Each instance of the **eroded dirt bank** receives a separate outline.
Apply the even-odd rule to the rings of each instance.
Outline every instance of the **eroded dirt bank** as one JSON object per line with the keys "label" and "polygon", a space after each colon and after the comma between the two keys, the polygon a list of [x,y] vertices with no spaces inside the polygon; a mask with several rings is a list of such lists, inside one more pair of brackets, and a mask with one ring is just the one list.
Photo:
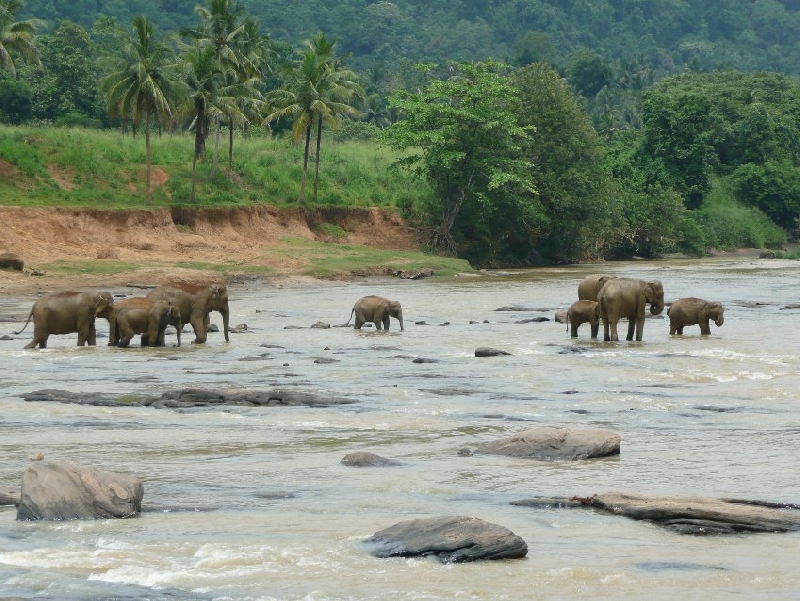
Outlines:
{"label": "eroded dirt bank", "polygon": [[[415,232],[396,215],[378,208],[322,208],[309,211],[299,207],[282,209],[269,206],[222,208],[140,209],[107,211],[84,209],[53,209],[0,207],[0,252],[13,252],[23,259],[27,270],[34,270],[54,261],[111,259],[138,264],[137,278],[159,283],[166,278],[184,275],[199,277],[190,270],[177,270],[174,265],[178,260],[214,264],[229,263],[270,267],[277,275],[290,276],[302,267],[297,258],[281,249],[282,242],[289,238],[335,242],[386,249],[417,250],[419,245]],[[9,293],[50,289],[55,285],[67,284],[68,275],[32,276],[24,273],[0,271],[0,292]],[[126,273],[110,276],[80,275],[83,285],[92,285],[94,280],[111,284],[131,279]],[[333,230],[338,234],[335,238],[325,233]]]}

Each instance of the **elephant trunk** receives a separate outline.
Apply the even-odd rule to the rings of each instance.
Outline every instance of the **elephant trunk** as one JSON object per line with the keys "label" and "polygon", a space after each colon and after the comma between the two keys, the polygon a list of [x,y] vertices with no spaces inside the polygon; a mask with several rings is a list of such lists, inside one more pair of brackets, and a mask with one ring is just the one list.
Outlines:
{"label": "elephant trunk", "polygon": [[223,320],[223,325],[225,341],[229,343],[229,308],[226,306],[220,309]]}
{"label": "elephant trunk", "polygon": [[650,313],[653,315],[659,315],[663,310],[665,305],[663,300],[656,300],[651,303],[650,308]]}

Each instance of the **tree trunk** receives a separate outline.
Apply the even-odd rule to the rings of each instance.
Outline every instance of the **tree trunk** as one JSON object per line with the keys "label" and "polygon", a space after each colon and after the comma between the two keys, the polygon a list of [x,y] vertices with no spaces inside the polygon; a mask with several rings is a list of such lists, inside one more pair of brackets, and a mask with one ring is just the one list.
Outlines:
{"label": "tree trunk", "polygon": [[208,121],[205,110],[205,99],[201,97],[195,97],[195,111],[196,115],[195,128],[195,143],[194,156],[195,160],[201,157],[205,152],[205,141],[208,131]]}
{"label": "tree trunk", "polygon": [[316,203],[317,198],[318,186],[319,173],[321,140],[322,128],[322,119],[319,115],[318,122],[316,144],[315,170],[313,188],[313,199]]}
{"label": "tree trunk", "polygon": [[195,202],[196,194],[196,167],[197,155],[195,154],[193,158],[192,165],[192,182],[190,198],[190,202],[193,203]]}
{"label": "tree trunk", "polygon": [[307,177],[307,167],[311,134],[312,123],[310,120],[306,127],[306,136],[304,154],[304,158],[302,174],[300,194],[298,200],[298,204],[302,204],[305,199],[305,192]]}
{"label": "tree trunk", "polygon": [[146,204],[150,205],[151,199],[151,155],[150,132],[150,114],[148,111],[145,116],[145,132],[146,154]]}
{"label": "tree trunk", "polygon": [[216,123],[215,142],[213,156],[212,169],[211,174],[212,178],[215,176],[218,159],[218,151],[220,134],[221,124],[221,119],[217,116],[215,119]]}
{"label": "tree trunk", "polygon": [[232,169],[233,143],[234,131],[234,126],[233,119],[230,117],[229,122],[229,169]]}

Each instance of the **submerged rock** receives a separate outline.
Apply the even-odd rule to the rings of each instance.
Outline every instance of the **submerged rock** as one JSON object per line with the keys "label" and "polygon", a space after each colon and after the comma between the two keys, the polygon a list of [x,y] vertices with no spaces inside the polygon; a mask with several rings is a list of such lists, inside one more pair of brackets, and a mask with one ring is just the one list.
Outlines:
{"label": "submerged rock", "polygon": [[411,557],[434,556],[445,563],[467,562],[471,561],[522,558],[527,554],[527,544],[523,539],[506,528],[477,518],[462,516],[441,516],[437,517],[404,521],[376,533],[364,541],[372,547],[372,554],[379,558],[396,557]]}
{"label": "submerged rock", "polygon": [[476,357],[483,357],[506,356],[510,356],[511,353],[502,350],[489,347],[478,347],[474,353]]}
{"label": "submerged rock", "polygon": [[394,460],[380,456],[374,453],[361,451],[348,454],[341,460],[341,463],[346,466],[353,467],[384,467],[401,465],[400,463]]}
{"label": "submerged rock", "polygon": [[589,459],[619,454],[621,438],[617,433],[607,430],[577,429],[569,429],[553,427],[542,427],[526,430],[509,437],[480,445],[475,449],[475,453],[494,454],[533,459],[544,461]]}
{"label": "submerged rock", "polygon": [[589,497],[537,497],[513,502],[511,504],[532,507],[569,508],[589,508],[637,520],[646,520],[680,534],[707,535],[753,533],[774,533],[800,531],[800,506],[793,504],[784,504],[753,500],[722,498],[667,496],[654,496],[620,493],[608,493]]}

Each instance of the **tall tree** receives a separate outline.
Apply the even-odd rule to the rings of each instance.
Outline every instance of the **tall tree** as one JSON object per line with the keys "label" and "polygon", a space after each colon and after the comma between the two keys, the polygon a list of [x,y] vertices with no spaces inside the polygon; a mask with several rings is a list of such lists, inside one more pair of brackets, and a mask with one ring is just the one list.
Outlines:
{"label": "tall tree", "polygon": [[358,111],[350,102],[363,99],[363,92],[354,72],[345,68],[343,63],[344,58],[336,58],[336,47],[338,43],[338,38],[328,40],[324,33],[318,33],[310,39],[307,45],[315,54],[318,58],[321,72],[320,83],[318,87],[320,94],[320,102],[316,110],[317,130],[316,136],[315,169],[313,188],[313,199],[317,200],[319,176],[321,143],[323,123],[330,125],[333,129],[337,129],[340,124],[339,116],[358,116]]}
{"label": "tall tree", "polygon": [[[432,79],[419,94],[397,90],[390,99],[391,104],[399,109],[404,118],[384,130],[384,139],[389,146],[404,153],[399,163],[430,183],[435,195],[430,211],[433,224],[431,247],[454,254],[458,251],[453,229],[457,226],[460,235],[482,243],[483,250],[475,262],[491,263],[504,252],[501,247],[508,232],[506,215],[513,221],[513,227],[533,242],[546,218],[531,177],[532,165],[522,156],[521,147],[527,135],[526,127],[519,125],[513,107],[519,104],[518,93],[509,83],[505,75],[505,66],[490,61],[476,64],[461,63],[451,67],[451,76],[446,79]],[[470,219],[459,220],[462,210],[470,211]]]}
{"label": "tall tree", "polygon": [[23,8],[22,0],[0,0],[0,68],[7,70],[15,77],[16,71],[14,56],[17,55],[24,61],[40,64],[39,54],[35,45],[35,31],[43,22],[34,19],[15,21],[16,14]]}
{"label": "tall tree", "polygon": [[[247,114],[240,109],[249,106],[243,97],[250,95],[256,103],[260,99],[257,87],[252,84],[254,78],[259,78],[262,73],[262,39],[257,20],[248,16],[244,6],[232,0],[209,0],[208,6],[197,6],[196,12],[201,21],[196,28],[180,30],[183,37],[193,40],[198,44],[212,48],[220,69],[225,74],[226,84],[230,90],[237,90],[242,103],[230,102],[230,109],[224,111],[229,125],[229,165],[232,165],[233,141],[233,131],[237,118],[243,118]],[[219,121],[216,134],[219,136]]]}
{"label": "tall tree", "polygon": [[342,63],[335,58],[336,40],[330,41],[322,34],[316,34],[305,46],[296,62],[285,69],[283,84],[269,95],[269,99],[275,110],[267,116],[268,122],[290,116],[293,120],[292,132],[295,142],[305,139],[301,187],[298,199],[299,205],[305,201],[308,162],[313,128],[317,124],[317,169],[315,174],[314,194],[316,198],[322,125],[326,123],[338,128],[340,115],[357,115],[357,110],[347,102],[360,95],[360,87],[353,72],[343,68]]}
{"label": "tall tree", "polygon": [[173,97],[177,83],[171,76],[171,69],[174,65],[174,56],[172,50],[156,37],[154,27],[147,17],[139,16],[133,19],[133,30],[125,44],[124,53],[116,71],[105,78],[102,85],[106,91],[107,107],[111,116],[131,117],[135,127],[143,122],[144,126],[146,149],[146,199],[149,205],[151,198],[151,151],[150,134],[152,121],[162,122],[172,117],[174,113]]}

